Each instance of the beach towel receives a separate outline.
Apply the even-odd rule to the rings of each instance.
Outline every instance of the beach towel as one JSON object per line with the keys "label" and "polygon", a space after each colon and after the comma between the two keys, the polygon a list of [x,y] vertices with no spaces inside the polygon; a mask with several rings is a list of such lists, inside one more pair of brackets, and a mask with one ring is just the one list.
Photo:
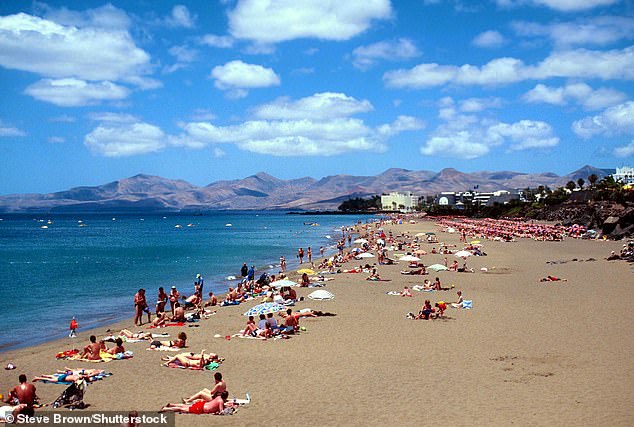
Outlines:
{"label": "beach towel", "polygon": [[162,346],[158,347],[150,347],[145,350],[154,351],[165,351],[176,352],[181,350],[181,348],[175,348],[167,346]]}
{"label": "beach towel", "polygon": [[464,309],[472,309],[473,301],[471,300],[463,300],[462,307]]}
{"label": "beach towel", "polygon": [[171,323],[167,323],[161,326],[156,326],[152,325],[147,328],[148,329],[153,329],[167,327],[172,327],[176,326],[177,327],[181,327],[185,325],[185,322],[173,322]]}
{"label": "beach towel", "polygon": [[250,339],[265,340],[265,338],[263,337],[256,337],[249,335],[243,335],[242,333],[238,333],[231,336],[235,338]]}
{"label": "beach towel", "polygon": [[96,363],[109,362],[113,360],[121,360],[128,359],[133,357],[133,351],[127,351],[123,353],[112,354],[102,351],[101,350],[100,355],[101,359],[95,360],[88,359],[84,358],[81,358],[79,354],[74,355],[66,358],[66,359],[71,360],[76,360],[85,362]]}
{"label": "beach towel", "polygon": [[[86,378],[86,381],[91,382],[97,381],[113,375],[113,374],[108,372],[104,372],[97,375],[92,376],[88,378]],[[39,381],[45,384],[64,384],[69,385],[73,383],[72,381],[60,381],[38,380],[34,379],[33,382]],[[63,374],[53,374],[58,376],[61,378]]]}
{"label": "beach towel", "polygon": [[72,350],[67,350],[60,352],[56,354],[56,359],[67,359],[80,353],[81,352],[77,349],[70,349]]}
{"label": "beach towel", "polygon": [[171,368],[176,368],[194,370],[206,370],[213,371],[217,369],[220,365],[219,363],[215,362],[211,362],[201,367],[199,365],[195,366],[186,367],[182,366],[177,363],[171,362],[173,363],[164,364],[163,366]]}
{"label": "beach towel", "polygon": [[396,291],[389,291],[385,293],[388,295],[399,296],[402,294],[400,292]]}

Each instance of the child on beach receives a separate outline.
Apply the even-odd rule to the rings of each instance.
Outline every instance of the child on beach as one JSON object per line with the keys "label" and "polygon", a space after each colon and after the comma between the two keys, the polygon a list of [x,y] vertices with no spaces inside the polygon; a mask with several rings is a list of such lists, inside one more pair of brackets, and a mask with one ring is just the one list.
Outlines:
{"label": "child on beach", "polygon": [[73,317],[70,323],[70,332],[69,337],[72,338],[76,337],[76,331],[78,327],[78,324],[75,318],[76,317]]}

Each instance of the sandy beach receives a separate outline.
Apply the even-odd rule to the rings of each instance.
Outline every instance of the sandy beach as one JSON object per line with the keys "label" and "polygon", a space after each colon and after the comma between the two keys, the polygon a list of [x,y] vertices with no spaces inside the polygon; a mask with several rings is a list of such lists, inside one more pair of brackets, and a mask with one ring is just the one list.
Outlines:
{"label": "sandy beach", "polygon": [[[244,312],[258,302],[252,301],[231,307],[219,307],[216,315],[194,327],[162,329],[174,338],[181,329],[187,333],[189,350],[196,352],[205,349],[226,359],[220,368],[232,396],[243,398],[248,392],[253,400],[232,416],[176,415],[178,426],[303,424],[308,425],[465,425],[590,425],[598,422],[626,426],[634,424],[634,334],[629,326],[634,322],[634,312],[629,305],[629,292],[634,281],[633,266],[623,261],[606,261],[611,250],[618,251],[624,242],[567,239],[562,242],[542,242],[525,239],[510,243],[482,241],[487,256],[468,258],[474,273],[432,272],[427,276],[406,276],[399,273],[407,264],[379,266],[379,272],[386,282],[366,282],[367,273],[333,275],[326,288],[337,296],[332,301],[301,301],[294,309],[311,308],[338,314],[334,317],[307,318],[299,322],[307,330],[287,340],[224,339],[245,327]],[[175,402],[213,384],[213,373],[161,367],[160,357],[173,353],[146,351],[147,343],[126,343],[126,349],[134,351],[134,359],[97,364],[54,359],[57,352],[86,345],[90,332],[80,329],[78,338],[60,340],[0,354],[0,366],[12,362],[18,369],[0,372],[0,388],[3,393],[17,384],[17,374],[26,373],[29,378],[65,367],[97,367],[112,372],[113,376],[89,385],[85,399],[91,410],[159,410],[166,402]],[[448,308],[444,320],[407,320],[407,312],[417,313],[424,300],[454,302],[458,289],[474,304],[471,310]],[[441,241],[460,246],[459,235],[441,232],[430,220],[387,227],[395,234],[435,231]],[[449,291],[417,292],[410,298],[385,294],[439,277],[444,287],[456,286]],[[52,402],[67,386],[36,383],[42,402]],[[443,255],[423,255],[424,264],[442,263]],[[564,282],[539,282],[547,274],[568,279]],[[109,327],[113,331],[132,327],[132,319]],[[306,296],[315,289],[297,288],[298,296]],[[37,328],[37,313],[26,327]],[[152,299],[156,290],[148,285]],[[104,336],[106,327],[95,331]]]}

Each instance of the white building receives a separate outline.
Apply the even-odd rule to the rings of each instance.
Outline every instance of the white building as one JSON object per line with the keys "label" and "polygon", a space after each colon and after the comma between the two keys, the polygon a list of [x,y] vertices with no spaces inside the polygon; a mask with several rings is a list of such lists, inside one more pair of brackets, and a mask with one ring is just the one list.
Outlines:
{"label": "white building", "polygon": [[634,168],[625,166],[627,167],[616,168],[616,172],[611,175],[616,182],[620,182],[624,184],[634,184]]}
{"label": "white building", "polygon": [[421,197],[412,193],[403,193],[393,192],[386,195],[381,195],[381,204],[383,210],[398,210],[404,212],[411,212],[415,210],[419,203]]}

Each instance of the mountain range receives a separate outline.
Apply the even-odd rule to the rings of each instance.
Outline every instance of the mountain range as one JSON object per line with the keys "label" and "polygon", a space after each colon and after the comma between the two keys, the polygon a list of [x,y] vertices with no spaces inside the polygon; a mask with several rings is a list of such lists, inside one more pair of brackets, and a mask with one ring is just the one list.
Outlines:
{"label": "mountain range", "polygon": [[0,212],[111,212],[134,211],[172,211],[199,212],[213,210],[249,210],[253,209],[272,210],[336,210],[341,203],[351,197],[363,197],[392,192],[409,192],[429,196],[445,191],[465,191],[477,187],[479,191],[511,190],[542,185],[554,188],[581,178],[586,181],[589,175],[596,174],[600,179],[609,174],[608,170],[585,166],[580,169],[564,176],[548,173],[532,174],[508,171],[463,173],[450,167],[439,172],[427,171],[415,171],[393,168],[375,176],[333,175],[318,180],[308,177],[289,180],[282,180],[263,172],[238,180],[218,181],[202,187],[183,181],[142,174],[98,186],[89,187],[85,186],[48,194],[19,194],[0,196]]}

